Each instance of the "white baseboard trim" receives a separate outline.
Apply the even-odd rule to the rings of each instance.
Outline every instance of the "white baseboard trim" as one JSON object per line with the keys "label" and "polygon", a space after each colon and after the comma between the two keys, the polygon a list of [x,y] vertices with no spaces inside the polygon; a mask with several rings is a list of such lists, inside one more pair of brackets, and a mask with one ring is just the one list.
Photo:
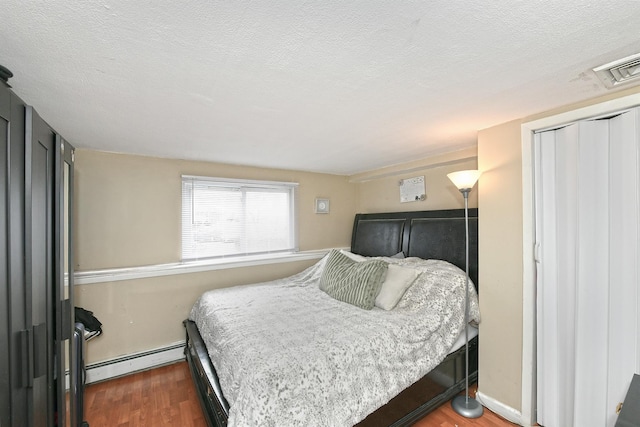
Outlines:
{"label": "white baseboard trim", "polygon": [[484,406],[493,412],[499,415],[509,421],[518,425],[525,426],[522,422],[522,416],[521,412],[491,397],[486,395],[478,390],[476,394],[476,400]]}
{"label": "white baseboard trim", "polygon": [[[105,380],[164,365],[185,359],[184,352],[185,342],[181,341],[167,346],[142,352],[132,354],[101,362],[92,364],[86,366],[86,384]],[[69,385],[69,371],[66,374],[67,389]]]}

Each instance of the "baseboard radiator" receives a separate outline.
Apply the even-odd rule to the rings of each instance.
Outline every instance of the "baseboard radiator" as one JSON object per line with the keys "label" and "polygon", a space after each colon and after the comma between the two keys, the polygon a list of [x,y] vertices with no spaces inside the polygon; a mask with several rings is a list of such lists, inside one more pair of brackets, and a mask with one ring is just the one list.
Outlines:
{"label": "baseboard radiator", "polygon": [[184,353],[185,341],[180,341],[167,346],[146,351],[131,354],[101,362],[90,364],[85,367],[87,384],[102,381],[172,363],[185,359]]}

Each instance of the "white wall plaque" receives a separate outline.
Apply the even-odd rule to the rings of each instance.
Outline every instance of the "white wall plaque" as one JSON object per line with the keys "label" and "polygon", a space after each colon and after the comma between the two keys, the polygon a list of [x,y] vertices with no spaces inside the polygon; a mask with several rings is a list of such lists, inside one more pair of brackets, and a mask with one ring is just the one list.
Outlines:
{"label": "white wall plaque", "polygon": [[400,199],[401,203],[419,201],[424,201],[426,198],[426,189],[424,176],[417,177],[405,179],[400,180],[399,184],[400,192]]}

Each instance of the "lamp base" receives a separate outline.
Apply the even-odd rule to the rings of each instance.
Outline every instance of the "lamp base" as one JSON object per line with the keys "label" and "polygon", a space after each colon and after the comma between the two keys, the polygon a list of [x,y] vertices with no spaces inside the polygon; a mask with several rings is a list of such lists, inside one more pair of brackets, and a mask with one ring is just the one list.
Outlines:
{"label": "lamp base", "polygon": [[478,401],[473,398],[469,397],[468,400],[465,395],[459,395],[452,400],[451,405],[455,412],[462,416],[466,418],[477,418],[483,415],[483,407]]}

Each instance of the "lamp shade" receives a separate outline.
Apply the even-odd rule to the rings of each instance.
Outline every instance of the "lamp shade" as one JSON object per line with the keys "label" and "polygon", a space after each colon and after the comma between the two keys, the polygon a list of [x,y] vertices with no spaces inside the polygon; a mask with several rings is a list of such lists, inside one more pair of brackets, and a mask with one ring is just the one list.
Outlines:
{"label": "lamp shade", "polygon": [[454,183],[459,190],[470,190],[475,184],[479,178],[481,172],[477,170],[465,170],[447,174],[448,178]]}

